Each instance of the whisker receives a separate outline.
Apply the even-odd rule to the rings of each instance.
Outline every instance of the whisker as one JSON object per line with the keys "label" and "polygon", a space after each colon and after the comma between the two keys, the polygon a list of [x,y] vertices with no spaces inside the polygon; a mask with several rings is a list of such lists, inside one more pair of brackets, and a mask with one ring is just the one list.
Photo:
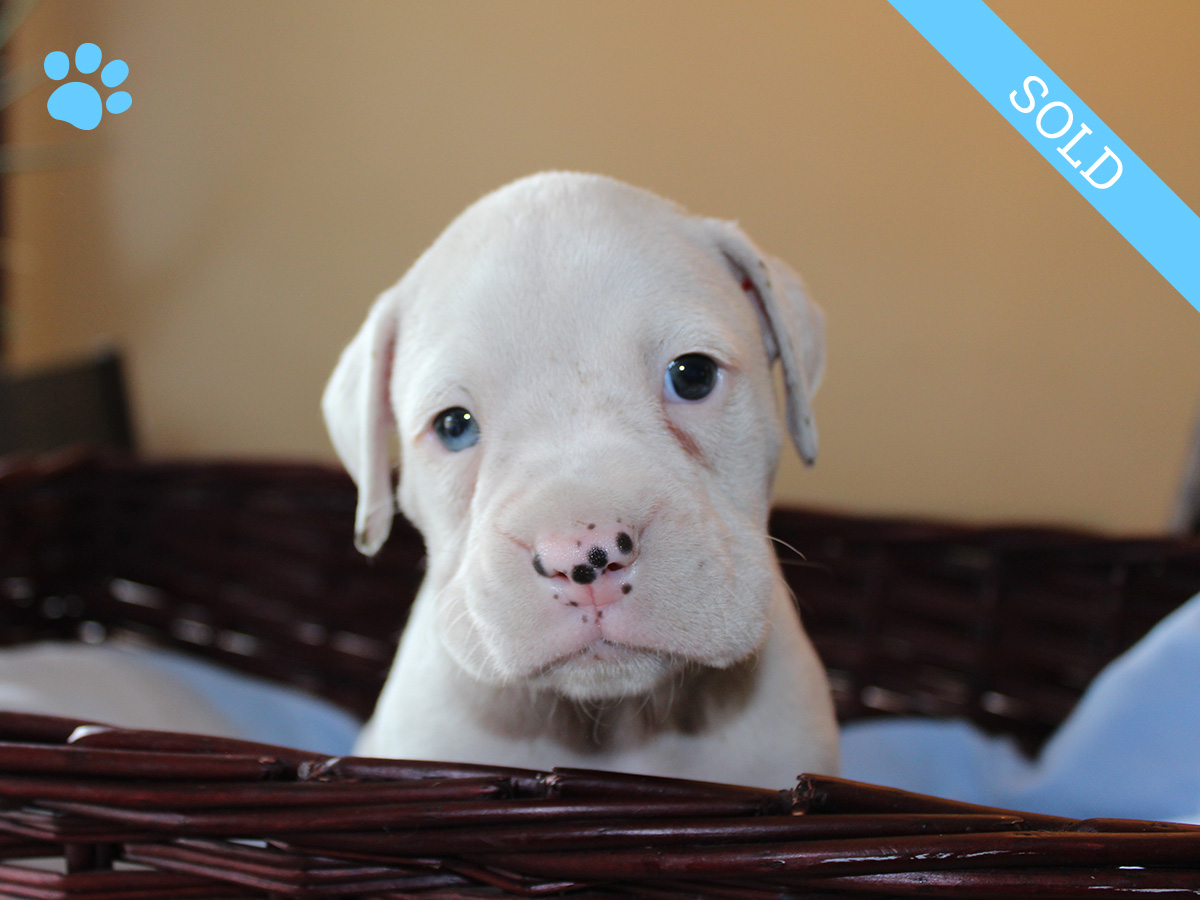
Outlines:
{"label": "whisker", "polygon": [[768,534],[767,537],[769,541],[780,546],[792,551],[798,557],[802,560],[806,560],[807,559],[804,554],[793,545],[775,536]]}

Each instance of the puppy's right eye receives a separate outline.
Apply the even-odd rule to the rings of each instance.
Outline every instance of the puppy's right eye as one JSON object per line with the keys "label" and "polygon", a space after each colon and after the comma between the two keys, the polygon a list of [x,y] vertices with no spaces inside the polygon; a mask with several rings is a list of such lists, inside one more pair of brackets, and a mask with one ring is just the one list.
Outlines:
{"label": "puppy's right eye", "polygon": [[477,421],[471,412],[461,407],[455,407],[444,410],[436,415],[433,422],[434,431],[443,444],[451,451],[460,451],[473,445],[479,440],[479,427]]}
{"label": "puppy's right eye", "polygon": [[705,398],[715,389],[719,376],[719,366],[713,359],[703,354],[695,353],[687,353],[671,361],[666,370],[664,381],[664,391],[667,398],[673,401],[695,402]]}

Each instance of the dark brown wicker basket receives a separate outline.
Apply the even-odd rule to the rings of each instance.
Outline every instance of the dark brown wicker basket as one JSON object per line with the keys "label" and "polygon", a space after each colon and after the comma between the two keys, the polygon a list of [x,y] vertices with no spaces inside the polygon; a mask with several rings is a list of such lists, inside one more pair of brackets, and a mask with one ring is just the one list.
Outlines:
{"label": "dark brown wicker basket", "polygon": [[[78,721],[0,713],[0,895],[19,898],[490,897],[568,893],[581,898],[690,896],[719,898],[940,896],[993,898],[1035,893],[1039,898],[1200,895],[1200,827],[1113,820],[1077,821],[984,808],[810,775],[774,791],[571,770],[549,773],[457,765],[341,759],[209,737],[109,729],[73,736]],[[8,463],[0,472],[0,643],[130,632],[315,691],[362,715],[371,709],[420,574],[422,550],[418,536],[401,525],[377,559],[367,563],[351,547],[354,494],[345,475],[309,465],[148,463],[62,457]],[[773,519],[787,574],[830,673],[842,719],[897,713],[962,716],[1036,747],[1071,708],[1094,673],[1200,587],[1200,543],[1168,540],[1117,540],[1048,529],[978,529],[786,511]]]}

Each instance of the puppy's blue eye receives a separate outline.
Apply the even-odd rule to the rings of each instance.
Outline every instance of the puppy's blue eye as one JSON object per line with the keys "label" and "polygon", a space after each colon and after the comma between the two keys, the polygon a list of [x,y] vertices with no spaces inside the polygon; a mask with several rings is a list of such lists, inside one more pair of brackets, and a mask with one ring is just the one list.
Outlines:
{"label": "puppy's blue eye", "polygon": [[433,422],[434,430],[441,441],[450,451],[460,451],[473,445],[479,440],[479,427],[477,421],[470,411],[460,407],[453,407],[438,413]]}
{"label": "puppy's blue eye", "polygon": [[664,389],[668,399],[679,401],[698,401],[709,395],[717,384],[719,369],[717,363],[705,354],[691,353],[680,356],[669,363],[665,374]]}

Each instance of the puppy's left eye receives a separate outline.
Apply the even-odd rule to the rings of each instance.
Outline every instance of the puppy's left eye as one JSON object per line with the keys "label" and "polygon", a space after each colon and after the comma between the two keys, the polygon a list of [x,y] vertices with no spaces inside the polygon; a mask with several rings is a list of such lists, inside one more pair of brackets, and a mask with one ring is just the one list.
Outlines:
{"label": "puppy's left eye", "polygon": [[716,362],[708,356],[697,353],[689,353],[672,360],[667,367],[664,380],[664,390],[668,400],[681,401],[698,401],[709,395],[718,383],[719,368]]}
{"label": "puppy's left eye", "polygon": [[442,411],[434,418],[433,427],[439,439],[450,451],[460,451],[473,445],[479,440],[479,427],[477,421],[471,412],[461,407],[454,407]]}

